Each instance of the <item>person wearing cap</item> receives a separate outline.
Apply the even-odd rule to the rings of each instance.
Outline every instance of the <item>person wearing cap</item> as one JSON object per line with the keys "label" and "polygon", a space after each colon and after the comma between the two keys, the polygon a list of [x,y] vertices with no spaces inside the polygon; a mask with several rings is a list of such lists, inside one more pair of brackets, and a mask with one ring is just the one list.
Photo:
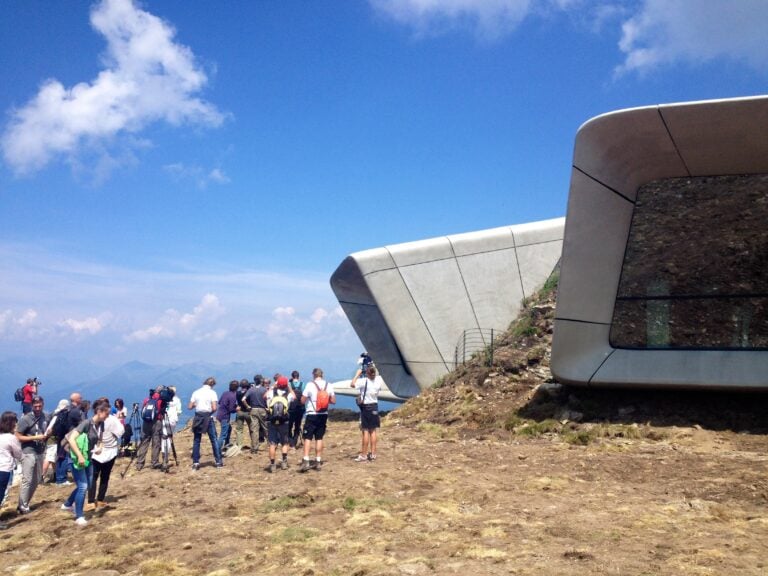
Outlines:
{"label": "person wearing cap", "polygon": [[[270,473],[275,471],[276,467],[275,458],[278,444],[281,446],[282,459],[280,465],[282,470],[288,470],[289,433],[289,407],[291,403],[296,401],[295,395],[289,387],[288,379],[284,376],[278,376],[273,389],[266,392],[264,396],[268,409],[268,435],[270,464],[267,469]],[[278,415],[277,405],[281,405],[283,409]]]}
{"label": "person wearing cap", "polygon": [[200,445],[203,433],[207,433],[211,442],[217,469],[223,466],[222,458],[217,439],[215,424],[212,416],[218,407],[218,396],[213,389],[216,384],[214,377],[209,377],[204,382],[202,387],[194,391],[187,408],[195,411],[192,427],[193,435],[192,468],[194,472],[199,469]]}

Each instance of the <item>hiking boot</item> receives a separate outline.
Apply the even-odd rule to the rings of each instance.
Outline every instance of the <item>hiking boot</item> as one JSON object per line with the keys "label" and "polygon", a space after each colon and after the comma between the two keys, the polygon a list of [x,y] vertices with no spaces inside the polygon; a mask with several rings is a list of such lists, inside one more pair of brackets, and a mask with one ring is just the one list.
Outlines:
{"label": "hiking boot", "polygon": [[269,465],[267,468],[267,472],[271,473],[275,472],[276,468],[276,464],[273,462],[269,464]]}
{"label": "hiking boot", "polygon": [[304,473],[306,472],[311,468],[310,461],[306,459],[303,459],[302,462],[300,469],[299,467],[299,471],[300,473]]}
{"label": "hiking boot", "polygon": [[317,460],[313,463],[312,467],[317,471],[321,471],[323,464],[323,462],[319,460]]}
{"label": "hiking boot", "polygon": [[91,511],[96,509],[96,504],[94,503],[88,502],[90,503],[86,503],[83,508],[84,511]]}
{"label": "hiking boot", "polygon": [[287,470],[289,467],[288,461],[286,460],[282,460],[280,464],[281,469],[283,470]]}

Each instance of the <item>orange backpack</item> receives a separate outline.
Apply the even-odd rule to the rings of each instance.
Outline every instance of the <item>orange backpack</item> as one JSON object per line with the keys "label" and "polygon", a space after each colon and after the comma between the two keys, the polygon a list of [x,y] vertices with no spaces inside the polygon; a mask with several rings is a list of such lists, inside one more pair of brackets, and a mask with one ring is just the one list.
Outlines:
{"label": "orange backpack", "polygon": [[322,390],[315,384],[318,390],[315,404],[315,408],[317,412],[322,412],[327,411],[330,401],[330,397],[327,391],[328,384],[326,381],[325,386]]}

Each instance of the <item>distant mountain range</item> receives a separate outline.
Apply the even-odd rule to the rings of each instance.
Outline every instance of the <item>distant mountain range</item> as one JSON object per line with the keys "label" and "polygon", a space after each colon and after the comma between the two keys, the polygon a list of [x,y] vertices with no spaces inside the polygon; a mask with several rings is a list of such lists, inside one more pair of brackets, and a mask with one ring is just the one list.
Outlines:
{"label": "distant mountain range", "polygon": [[156,365],[133,361],[114,367],[102,367],[84,362],[78,362],[63,358],[48,359],[20,358],[16,357],[0,361],[0,410],[19,410],[19,405],[13,399],[14,390],[23,385],[28,377],[37,377],[44,383],[39,392],[46,399],[46,410],[52,410],[60,398],[67,398],[74,391],[80,392],[85,399],[92,400],[104,395],[113,400],[119,397],[124,399],[127,406],[146,397],[149,389],[160,385],[175,386],[184,403],[208,376],[214,376],[218,382],[217,391],[222,394],[230,380],[247,378],[251,381],[257,373],[272,377],[276,366],[289,366],[288,370],[299,369],[303,380],[311,379],[311,368],[321,365],[330,381],[350,378],[356,366],[356,358],[351,358],[349,363],[314,361],[275,363],[269,367],[257,362],[237,362],[221,365],[201,362],[176,365]]}

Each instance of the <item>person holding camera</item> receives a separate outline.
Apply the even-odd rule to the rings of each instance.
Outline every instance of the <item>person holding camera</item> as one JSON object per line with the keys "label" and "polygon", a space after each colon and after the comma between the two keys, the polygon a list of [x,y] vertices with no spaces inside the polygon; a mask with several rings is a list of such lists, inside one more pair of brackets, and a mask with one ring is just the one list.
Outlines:
{"label": "person holding camera", "polygon": [[150,389],[148,397],[143,400],[141,412],[142,423],[141,440],[137,452],[136,471],[142,470],[145,464],[146,454],[151,443],[151,465],[152,469],[161,469],[162,467],[159,461],[162,441],[163,421],[165,404],[162,399],[159,389]]}
{"label": "person holding camera", "polygon": [[355,461],[360,462],[372,462],[376,459],[377,439],[377,430],[380,426],[380,416],[378,410],[378,395],[382,387],[383,381],[377,374],[376,369],[372,363],[366,367],[365,377],[349,383],[351,387],[360,389],[360,395],[355,399],[360,409],[360,426],[362,434],[361,450]]}
{"label": "person holding camera", "polygon": [[23,414],[26,414],[32,411],[32,399],[38,395],[38,382],[37,378],[28,378],[25,385],[23,386],[22,391],[23,397],[21,405]]}
{"label": "person holding camera", "polygon": [[22,479],[17,510],[19,514],[26,514],[30,512],[30,502],[36,490],[42,475],[42,466],[45,453],[46,443],[48,436],[46,432],[48,421],[43,411],[44,401],[42,397],[36,396],[31,400],[32,411],[23,415],[17,426],[16,436],[22,446]]}

